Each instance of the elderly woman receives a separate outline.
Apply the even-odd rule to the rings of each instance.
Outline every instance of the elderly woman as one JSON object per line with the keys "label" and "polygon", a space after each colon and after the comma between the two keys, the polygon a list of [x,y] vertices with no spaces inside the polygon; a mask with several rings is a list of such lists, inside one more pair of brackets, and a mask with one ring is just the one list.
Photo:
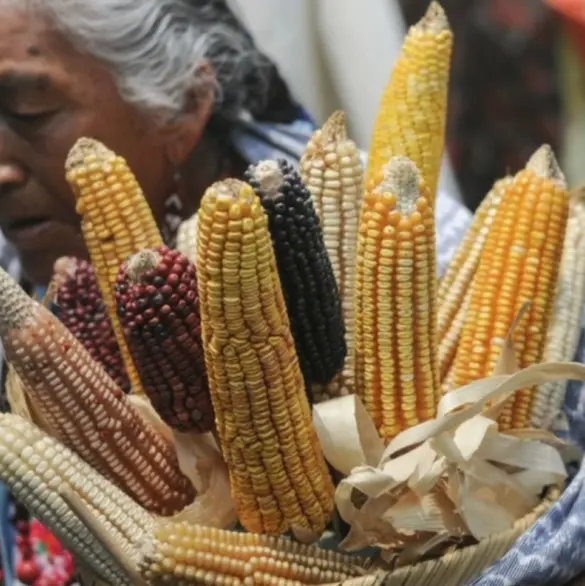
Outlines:
{"label": "elderly woman", "polygon": [[[167,240],[172,243],[179,222],[193,214],[206,187],[224,177],[241,175],[247,164],[266,158],[284,157],[296,162],[315,127],[292,98],[273,64],[262,54],[222,0],[0,0],[3,15],[0,19],[0,228],[7,242],[0,250],[0,262],[27,285],[33,294],[49,281],[55,260],[64,255],[87,256],[72,195],[64,178],[64,160],[71,146],[81,136],[95,137],[126,158],[133,168]],[[446,259],[468,220],[468,213],[442,194],[439,209],[442,260]],[[4,498],[3,552],[6,583],[12,584],[12,542]],[[35,574],[34,560],[27,567],[29,578]]]}

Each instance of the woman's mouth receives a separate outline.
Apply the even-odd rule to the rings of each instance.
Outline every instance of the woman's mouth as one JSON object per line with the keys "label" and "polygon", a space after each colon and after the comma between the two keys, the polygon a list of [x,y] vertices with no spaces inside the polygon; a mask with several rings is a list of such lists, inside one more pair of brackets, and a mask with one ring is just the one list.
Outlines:
{"label": "woman's mouth", "polygon": [[54,222],[49,217],[30,217],[21,220],[17,220],[10,224],[5,233],[6,238],[19,248],[24,249],[34,249],[43,246],[50,245],[50,235],[49,233],[54,226]]}

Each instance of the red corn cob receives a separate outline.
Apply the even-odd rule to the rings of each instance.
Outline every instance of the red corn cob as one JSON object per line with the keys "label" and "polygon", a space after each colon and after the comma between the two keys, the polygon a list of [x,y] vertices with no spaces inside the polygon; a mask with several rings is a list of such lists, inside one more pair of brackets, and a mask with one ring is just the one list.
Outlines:
{"label": "red corn cob", "polygon": [[214,417],[208,387],[201,338],[201,327],[195,266],[182,253],[163,246],[156,249],[146,249],[131,257],[120,269],[115,290],[118,315],[121,321],[125,336],[144,389],[153,406],[168,425],[182,431],[191,430],[203,433],[213,429]]}
{"label": "red corn cob", "polygon": [[110,377],[126,392],[130,390],[130,385],[116,338],[100,292],[93,266],[88,261],[67,257],[63,257],[56,262],[54,268],[54,281],[57,289],[53,311],[59,319],[83,345],[94,360],[102,365]]}

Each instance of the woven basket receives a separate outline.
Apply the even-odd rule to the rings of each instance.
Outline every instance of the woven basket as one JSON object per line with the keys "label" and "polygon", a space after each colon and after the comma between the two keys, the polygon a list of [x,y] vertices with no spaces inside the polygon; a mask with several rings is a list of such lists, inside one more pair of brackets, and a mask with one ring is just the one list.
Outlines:
{"label": "woven basket", "polygon": [[484,570],[504,556],[517,540],[521,536],[550,508],[559,497],[562,492],[558,487],[549,488],[544,499],[532,512],[516,522],[513,527],[506,531],[493,535],[477,544],[460,549],[455,549],[436,559],[432,559],[396,569],[390,572],[381,572],[344,582],[342,586],[428,586],[432,584],[443,586],[462,586],[480,575]]}

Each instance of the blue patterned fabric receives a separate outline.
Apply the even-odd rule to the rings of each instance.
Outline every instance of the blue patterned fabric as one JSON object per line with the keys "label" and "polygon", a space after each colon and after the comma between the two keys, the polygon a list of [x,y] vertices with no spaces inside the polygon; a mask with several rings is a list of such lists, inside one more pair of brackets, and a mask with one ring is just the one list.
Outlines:
{"label": "blue patterned fabric", "polygon": [[[521,586],[552,585],[559,586],[585,570],[585,469],[582,468],[559,500],[551,509],[532,529],[522,537],[506,556],[470,584],[474,586]],[[251,163],[264,159],[284,158],[296,164],[310,136],[314,130],[314,125],[304,112],[295,123],[289,125],[260,123],[243,116],[232,135],[232,141],[235,148],[244,159]],[[437,204],[438,271],[442,273],[471,220],[471,214],[464,206],[444,193],[438,193]],[[568,434],[580,447],[585,447],[585,404],[581,384],[571,384],[567,396],[565,412],[569,424]],[[3,553],[13,550],[13,535],[8,521],[9,507],[6,490],[0,485],[0,548]],[[12,275],[18,279],[19,273],[15,258],[0,235],[0,264],[4,267],[9,267]],[[585,363],[585,337],[576,359]]]}

